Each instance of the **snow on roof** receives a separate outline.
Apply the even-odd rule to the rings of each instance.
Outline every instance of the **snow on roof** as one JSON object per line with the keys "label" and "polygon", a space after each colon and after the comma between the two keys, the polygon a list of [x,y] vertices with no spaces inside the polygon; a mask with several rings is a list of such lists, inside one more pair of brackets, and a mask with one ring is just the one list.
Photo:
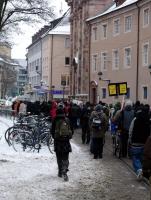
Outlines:
{"label": "snow on roof", "polygon": [[112,6],[104,12],[100,14],[93,17],[87,19],[86,21],[90,21],[97,18],[105,15],[115,11],[123,8],[130,5],[135,3],[139,1],[140,0],[126,0],[124,3],[119,6],[116,6],[116,3],[112,4],[114,5]]}
{"label": "snow on roof", "polygon": [[62,20],[61,20],[59,24],[57,24],[57,26],[53,28],[53,29],[48,32],[48,34],[53,34],[66,35],[70,35],[70,24],[69,20],[70,14],[70,8],[65,14]]}
{"label": "snow on roof", "polygon": [[6,64],[14,66],[18,66],[18,64],[14,62],[11,62],[10,60],[10,62],[6,60],[4,60],[4,59],[0,57],[0,61],[1,61]]}
{"label": "snow on roof", "polygon": [[15,59],[15,61],[17,61],[21,66],[25,68],[27,66],[27,62],[26,59]]}

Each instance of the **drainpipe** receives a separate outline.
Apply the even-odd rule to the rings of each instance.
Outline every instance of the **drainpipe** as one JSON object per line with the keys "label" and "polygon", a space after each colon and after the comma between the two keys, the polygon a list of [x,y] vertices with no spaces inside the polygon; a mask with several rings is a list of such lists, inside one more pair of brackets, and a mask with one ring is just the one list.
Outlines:
{"label": "drainpipe", "polygon": [[139,86],[138,88],[139,74],[139,47],[140,33],[140,8],[137,3],[136,4],[138,11],[138,17],[137,22],[138,26],[137,35],[137,58],[136,73],[136,102],[138,99],[138,92]]}
{"label": "drainpipe", "polygon": [[54,38],[52,33],[51,44],[51,62],[50,69],[51,75],[50,86],[51,90],[50,88],[51,92],[51,101],[53,96],[52,93],[52,79],[53,75],[52,77],[53,67],[53,40]]}
{"label": "drainpipe", "polygon": [[91,51],[90,53],[91,45],[91,26],[88,22],[88,27],[89,31],[88,29],[89,33],[89,38],[88,42],[89,54],[89,63],[88,61],[89,65],[89,73],[88,71],[89,75],[89,81],[88,79],[89,85],[89,103],[91,99],[90,97],[91,91],[90,79],[92,78],[90,77],[91,71],[90,63]]}

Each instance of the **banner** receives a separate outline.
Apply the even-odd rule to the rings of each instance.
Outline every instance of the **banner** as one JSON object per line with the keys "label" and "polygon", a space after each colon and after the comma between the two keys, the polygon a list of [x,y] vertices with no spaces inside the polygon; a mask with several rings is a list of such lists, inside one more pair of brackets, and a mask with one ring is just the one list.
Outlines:
{"label": "banner", "polygon": [[123,82],[119,83],[112,83],[108,84],[108,88],[109,96],[125,95],[127,94],[127,82]]}

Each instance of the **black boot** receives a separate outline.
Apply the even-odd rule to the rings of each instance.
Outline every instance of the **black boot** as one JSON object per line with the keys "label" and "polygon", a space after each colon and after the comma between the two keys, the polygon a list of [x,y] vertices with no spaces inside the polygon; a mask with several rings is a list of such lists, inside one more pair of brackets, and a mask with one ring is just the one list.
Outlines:
{"label": "black boot", "polygon": [[69,181],[68,175],[67,174],[63,174],[64,181],[67,181],[65,182]]}

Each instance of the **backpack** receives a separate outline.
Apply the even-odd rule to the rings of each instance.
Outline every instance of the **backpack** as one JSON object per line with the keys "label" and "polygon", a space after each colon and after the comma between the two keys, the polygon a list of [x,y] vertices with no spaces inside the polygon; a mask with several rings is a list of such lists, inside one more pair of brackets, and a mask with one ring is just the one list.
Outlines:
{"label": "backpack", "polygon": [[71,139],[72,137],[72,131],[70,127],[69,121],[68,120],[64,118],[65,119],[58,119],[56,122],[55,134],[55,138],[66,139],[64,138]]}
{"label": "backpack", "polygon": [[99,116],[100,115],[95,115],[92,120],[92,128],[96,129],[97,130],[101,130],[102,124],[102,122]]}

